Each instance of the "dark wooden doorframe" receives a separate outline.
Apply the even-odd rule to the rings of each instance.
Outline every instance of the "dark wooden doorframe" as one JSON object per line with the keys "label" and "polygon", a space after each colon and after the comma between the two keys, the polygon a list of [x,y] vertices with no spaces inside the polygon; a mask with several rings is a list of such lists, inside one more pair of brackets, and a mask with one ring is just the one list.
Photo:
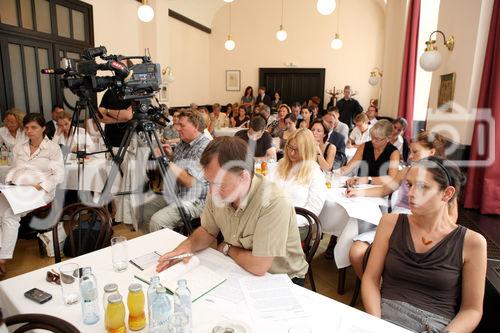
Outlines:
{"label": "dark wooden doorframe", "polygon": [[[273,93],[277,90],[281,92],[283,102],[289,104],[297,101],[302,103],[306,99],[310,98],[315,95],[321,98],[320,110],[324,109],[325,73],[325,68],[259,68],[259,86],[265,86],[267,94],[274,98]],[[307,88],[298,86],[300,81],[308,86]],[[313,82],[313,86],[308,85]],[[309,93],[305,91],[307,89]]]}

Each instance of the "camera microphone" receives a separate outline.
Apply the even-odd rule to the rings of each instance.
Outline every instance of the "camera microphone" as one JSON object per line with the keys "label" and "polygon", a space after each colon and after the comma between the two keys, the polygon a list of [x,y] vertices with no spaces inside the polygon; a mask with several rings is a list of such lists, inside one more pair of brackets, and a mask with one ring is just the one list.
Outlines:
{"label": "camera microphone", "polygon": [[44,68],[46,69],[41,69],[41,73],[44,74],[53,74],[58,75],[65,74],[66,72],[66,70],[62,68]]}

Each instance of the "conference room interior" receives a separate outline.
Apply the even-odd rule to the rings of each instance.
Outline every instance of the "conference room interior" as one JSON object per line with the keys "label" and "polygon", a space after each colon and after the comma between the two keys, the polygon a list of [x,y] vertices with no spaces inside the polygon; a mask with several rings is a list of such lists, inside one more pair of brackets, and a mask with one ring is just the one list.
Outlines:
{"label": "conference room interior", "polygon": [[[458,202],[458,223],[483,235],[486,240],[488,262],[483,320],[475,332],[488,332],[500,323],[494,314],[500,303],[500,170],[497,156],[500,150],[498,117],[500,113],[499,88],[500,0],[336,0],[335,11],[326,15],[319,13],[316,0],[148,0],[154,14],[137,12],[143,0],[0,0],[0,108],[2,120],[7,109],[16,108],[26,113],[40,113],[50,122],[53,105],[63,105],[66,111],[73,112],[64,103],[74,104],[78,99],[69,89],[63,87],[58,76],[40,74],[41,68],[58,68],[63,57],[80,61],[82,50],[105,45],[108,54],[131,56],[148,55],[154,63],[160,63],[162,83],[156,97],[171,111],[205,106],[210,113],[215,102],[221,105],[224,113],[228,104],[240,104],[246,87],[251,86],[255,95],[259,87],[266,87],[266,94],[274,100],[274,93],[279,92],[282,104],[307,103],[315,96],[319,98],[318,107],[322,115],[344,97],[344,87],[349,85],[352,96],[365,111],[372,105],[377,107],[379,119],[393,120],[403,116],[409,123],[404,136],[408,142],[420,132],[438,133],[446,139],[448,159],[456,162],[467,177],[467,183]],[[338,270],[333,259],[324,257],[330,242],[330,234],[324,234],[312,263],[317,293],[346,304],[350,303],[356,288],[356,276],[352,267]],[[46,256],[34,232],[31,239],[18,239],[12,260],[7,263],[7,271],[0,279],[5,280],[54,264],[54,258]],[[136,222],[113,224],[113,234],[132,239],[147,233],[139,216]],[[93,91],[90,102],[97,108],[104,92]],[[363,303],[359,299],[353,306],[364,311]],[[112,75],[110,71],[97,71],[97,76]],[[311,288],[310,282],[306,279],[305,288]],[[216,128],[211,134],[217,136]]]}

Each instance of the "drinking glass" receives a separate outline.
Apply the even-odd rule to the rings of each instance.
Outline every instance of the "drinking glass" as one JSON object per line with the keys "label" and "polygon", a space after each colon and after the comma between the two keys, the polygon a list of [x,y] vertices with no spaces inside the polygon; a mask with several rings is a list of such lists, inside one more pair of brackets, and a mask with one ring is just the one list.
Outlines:
{"label": "drinking glass", "polygon": [[128,263],[127,240],[124,236],[118,236],[111,239],[112,262],[114,271],[119,272],[127,270]]}
{"label": "drinking glass", "polygon": [[62,293],[64,304],[69,305],[78,303],[80,299],[79,286],[79,265],[75,263],[67,263],[69,264],[64,264],[59,267],[60,280],[61,284]]}
{"label": "drinking glass", "polygon": [[327,171],[324,173],[325,175],[326,186],[329,190],[332,186],[332,175],[333,175],[331,171]]}

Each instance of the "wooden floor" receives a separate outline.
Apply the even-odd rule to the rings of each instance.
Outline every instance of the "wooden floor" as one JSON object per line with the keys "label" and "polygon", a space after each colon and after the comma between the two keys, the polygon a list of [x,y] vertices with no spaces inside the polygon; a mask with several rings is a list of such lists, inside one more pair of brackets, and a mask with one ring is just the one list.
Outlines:
{"label": "wooden floor", "polygon": [[[325,237],[321,242],[312,266],[313,268],[317,291],[323,295],[337,300],[344,303],[349,304],[353,293],[355,281],[353,270],[349,268],[347,273],[346,282],[345,295],[340,295],[336,293],[337,287],[338,273],[335,264],[333,260],[326,260],[323,255],[330,237]],[[7,274],[1,278],[6,279],[40,268],[50,265],[54,263],[54,258],[40,258],[37,240],[27,240],[19,239],[17,243],[14,255],[14,259],[7,264]],[[122,224],[113,227],[115,235],[122,235],[130,239],[143,235],[141,231],[131,231],[129,227]],[[362,309],[361,301],[359,300],[357,305],[358,309]],[[310,286],[306,280],[306,287]]]}

